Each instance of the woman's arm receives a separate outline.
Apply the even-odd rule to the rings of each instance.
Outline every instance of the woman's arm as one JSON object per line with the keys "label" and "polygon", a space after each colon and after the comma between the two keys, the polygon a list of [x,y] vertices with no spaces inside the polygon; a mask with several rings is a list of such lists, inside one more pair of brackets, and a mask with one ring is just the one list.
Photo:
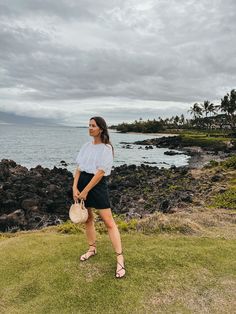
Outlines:
{"label": "woman's arm", "polygon": [[76,169],[73,182],[73,196],[74,200],[77,200],[80,193],[77,187],[78,182],[80,175],[81,172],[80,171],[77,167]]}
{"label": "woman's arm", "polygon": [[96,174],[95,174],[91,180],[79,195],[79,199],[86,199],[88,193],[95,185],[99,183],[100,179],[101,180],[105,173],[103,170],[98,170]]}

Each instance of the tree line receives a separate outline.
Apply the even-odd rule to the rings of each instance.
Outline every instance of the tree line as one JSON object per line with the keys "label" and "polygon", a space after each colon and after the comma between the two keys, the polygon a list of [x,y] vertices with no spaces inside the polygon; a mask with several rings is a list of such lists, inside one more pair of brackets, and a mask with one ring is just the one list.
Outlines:
{"label": "tree line", "polygon": [[170,118],[166,118],[164,119],[160,117],[156,119],[151,120],[143,121],[143,119],[136,120],[132,123],[122,123],[116,126],[111,126],[111,128],[116,129],[121,132],[141,132],[150,133],[162,131],[169,129],[180,129],[213,130],[227,130],[235,132],[236,130],[236,90],[234,89],[227,93],[221,100],[220,105],[215,105],[211,102],[207,100],[202,103],[194,103],[190,108],[188,112],[193,117],[189,119],[185,118],[184,114],[173,116]]}

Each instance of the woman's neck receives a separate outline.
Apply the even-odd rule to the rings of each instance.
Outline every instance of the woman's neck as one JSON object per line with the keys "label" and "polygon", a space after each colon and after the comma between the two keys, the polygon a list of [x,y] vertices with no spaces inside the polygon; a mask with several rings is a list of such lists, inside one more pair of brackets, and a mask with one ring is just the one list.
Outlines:
{"label": "woman's neck", "polygon": [[102,143],[101,138],[102,137],[94,137],[93,139],[93,143],[96,144],[101,144]]}

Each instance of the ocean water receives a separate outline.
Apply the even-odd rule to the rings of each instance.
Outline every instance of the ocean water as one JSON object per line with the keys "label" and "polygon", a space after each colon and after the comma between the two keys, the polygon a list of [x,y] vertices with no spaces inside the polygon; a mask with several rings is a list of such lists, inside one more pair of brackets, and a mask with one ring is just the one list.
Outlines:
{"label": "ocean water", "polygon": [[[4,124],[0,124],[0,159],[11,159],[23,166],[29,169],[38,165],[52,169],[55,166],[65,168],[60,164],[63,159],[68,165],[66,168],[73,173],[76,166],[75,160],[80,148],[82,144],[93,139],[88,134],[88,128],[80,128],[60,126],[22,125]],[[131,149],[124,148],[124,145],[120,142],[126,142],[131,143],[135,141],[159,137],[163,136],[159,134],[140,134],[134,133],[122,134],[110,129],[110,135],[115,151],[114,166],[118,166],[124,164],[134,164],[139,165],[143,163],[147,163],[151,166],[155,166],[168,168],[172,165],[179,166],[187,165],[189,157],[185,155],[168,156],[163,153],[169,149],[163,148],[156,148],[148,150],[140,149],[141,145],[131,145]]]}

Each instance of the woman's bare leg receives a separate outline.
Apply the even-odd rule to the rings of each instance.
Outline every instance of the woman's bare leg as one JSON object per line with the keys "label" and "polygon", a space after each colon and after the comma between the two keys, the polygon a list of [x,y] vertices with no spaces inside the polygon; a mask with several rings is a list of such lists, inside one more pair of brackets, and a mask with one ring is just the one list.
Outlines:
{"label": "woman's bare leg", "polygon": [[[87,240],[89,245],[93,244],[95,245],[97,244],[94,244],[96,240],[96,233],[94,223],[94,217],[93,212],[91,208],[87,208],[88,210],[88,219],[85,224],[85,228]],[[91,255],[95,255],[94,254],[93,250],[94,251],[96,252],[96,248],[94,246],[90,246],[89,249],[89,251],[81,256],[82,261],[83,260],[88,259]]]}
{"label": "woman's bare leg", "polygon": [[[107,228],[110,239],[114,248],[115,252],[120,253],[122,252],[122,247],[120,233],[112,215],[111,209],[109,208],[106,209],[98,210],[99,213]],[[117,271],[119,270],[118,274],[122,277],[125,273],[125,270],[120,268],[122,267],[118,264],[117,265]],[[119,262],[123,267],[124,265],[124,259],[123,255],[119,255],[118,257],[117,255],[117,262]]]}

